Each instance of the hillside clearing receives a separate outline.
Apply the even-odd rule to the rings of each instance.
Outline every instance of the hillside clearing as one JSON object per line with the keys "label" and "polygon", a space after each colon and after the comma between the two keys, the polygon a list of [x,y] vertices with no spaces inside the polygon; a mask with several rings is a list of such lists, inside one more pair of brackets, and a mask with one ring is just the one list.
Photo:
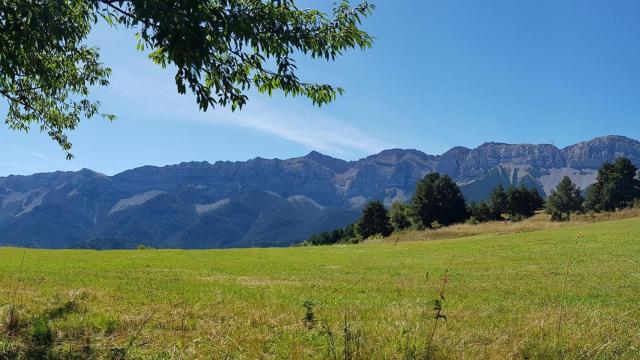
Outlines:
{"label": "hillside clearing", "polygon": [[[67,358],[70,353],[80,357],[175,358],[210,358],[255,359],[296,358],[409,359],[428,355],[434,358],[630,358],[640,357],[640,272],[640,217],[589,224],[579,223],[546,230],[514,234],[482,234],[459,239],[393,243],[377,242],[345,246],[193,251],[170,250],[106,251],[0,249],[0,353],[0,358],[26,352],[38,345],[37,351]],[[447,320],[441,320],[429,346],[434,323],[434,305],[444,272],[448,272],[444,310]],[[50,337],[41,337],[42,329],[50,329]]]}

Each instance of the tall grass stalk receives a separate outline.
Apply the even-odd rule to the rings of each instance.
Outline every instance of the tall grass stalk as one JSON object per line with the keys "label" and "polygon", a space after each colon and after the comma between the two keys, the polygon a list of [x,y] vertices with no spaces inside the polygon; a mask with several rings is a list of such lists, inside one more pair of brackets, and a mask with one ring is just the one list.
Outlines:
{"label": "tall grass stalk", "polygon": [[441,281],[441,287],[438,293],[438,295],[434,302],[434,324],[429,339],[427,343],[426,351],[426,355],[429,356],[431,349],[432,343],[436,333],[440,320],[446,321],[447,319],[443,312],[444,311],[443,306],[446,299],[445,294],[445,289],[449,280],[448,271],[447,269]]}
{"label": "tall grass stalk", "polygon": [[[561,299],[559,307],[559,312],[557,328],[557,337],[559,342],[563,322],[564,318],[564,310],[566,303],[567,292],[569,287],[570,279],[570,273],[571,267],[573,263],[574,251],[570,251],[567,257],[566,266],[564,273],[564,281],[561,293]],[[581,232],[576,235],[575,240],[575,246],[577,246],[584,237],[583,233]]]}

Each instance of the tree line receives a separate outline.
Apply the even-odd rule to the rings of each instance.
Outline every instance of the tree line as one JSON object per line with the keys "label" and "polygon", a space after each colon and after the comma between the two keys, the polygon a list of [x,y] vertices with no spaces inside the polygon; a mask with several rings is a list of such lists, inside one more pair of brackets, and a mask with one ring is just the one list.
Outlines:
{"label": "tree line", "polygon": [[368,202],[362,210],[362,215],[358,221],[343,228],[325,232],[313,236],[306,240],[305,244],[316,245],[322,245],[338,243],[351,243],[376,236],[388,236],[394,232],[401,231],[409,228],[418,229],[434,229],[467,221],[476,222],[498,220],[519,219],[533,215],[535,211],[541,209],[544,201],[537,191],[523,186],[517,187],[511,187],[506,190],[500,185],[493,191],[491,201],[478,204],[467,204],[459,187],[449,176],[431,172],[418,182],[415,192],[410,202],[406,203],[395,201],[388,210],[381,201],[376,200]]}
{"label": "tree line", "polygon": [[613,211],[632,206],[640,200],[640,181],[637,177],[638,170],[629,159],[621,157],[611,163],[607,162],[599,169],[595,183],[586,189],[586,194],[566,175],[545,201],[535,188],[528,188],[523,184],[506,188],[500,184],[492,192],[489,199],[484,201],[467,203],[459,187],[449,176],[431,172],[418,182],[414,195],[408,203],[396,201],[387,209],[382,202],[375,200],[368,202],[364,207],[360,219],[355,223],[342,228],[320,233],[307,239],[304,244],[311,245],[325,245],[339,243],[354,243],[372,237],[379,236],[386,237],[396,232],[408,229],[436,229],[441,227],[464,222],[472,224],[491,221],[517,221],[533,216],[537,211],[545,209],[553,221],[568,221],[572,213],[588,211]]}
{"label": "tree line", "polygon": [[595,183],[588,187],[584,196],[578,187],[567,177],[563,178],[557,187],[549,196],[546,202],[546,210],[551,216],[552,220],[558,221],[569,220],[571,213],[582,212],[610,212],[636,206],[640,198],[640,181],[638,177],[638,168],[627,158],[621,157],[612,162],[605,162],[598,172]]}

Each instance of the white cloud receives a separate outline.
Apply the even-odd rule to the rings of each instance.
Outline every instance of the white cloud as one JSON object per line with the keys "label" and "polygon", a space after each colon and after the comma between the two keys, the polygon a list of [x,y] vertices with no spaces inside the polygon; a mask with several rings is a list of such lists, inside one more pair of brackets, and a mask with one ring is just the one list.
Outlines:
{"label": "white cloud", "polygon": [[354,152],[369,154],[375,153],[392,146],[347,123],[323,114],[302,114],[295,111],[272,110],[263,104],[254,103],[242,111],[234,113],[227,113],[214,119],[213,116],[204,116],[206,121],[214,124],[221,123],[249,128],[264,132],[304,146],[310,149],[344,155],[353,154]]}
{"label": "white cloud", "polygon": [[[189,95],[182,96],[177,94],[173,79],[167,76],[156,76],[150,73],[143,77],[135,72],[120,71],[112,77],[109,93],[109,97],[118,99],[120,106],[125,101],[129,103],[127,107],[136,111],[136,116],[141,116],[168,121],[194,121],[213,125],[238,126],[263,132],[306,147],[310,150],[316,150],[336,155],[353,155],[372,154],[393,146],[344,121],[322,113],[317,107],[297,108],[292,100],[286,109],[274,109],[279,100],[273,99],[261,100],[262,95],[251,95],[249,102],[242,110],[234,112],[220,108],[206,112],[199,111],[193,97]],[[311,113],[308,108],[314,109]]]}

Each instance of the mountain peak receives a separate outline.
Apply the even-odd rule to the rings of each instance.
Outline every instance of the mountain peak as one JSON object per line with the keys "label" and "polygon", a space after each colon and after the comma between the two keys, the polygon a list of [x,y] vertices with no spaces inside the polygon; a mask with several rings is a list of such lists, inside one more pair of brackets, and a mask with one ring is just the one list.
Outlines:
{"label": "mountain peak", "polygon": [[466,147],[462,146],[457,146],[447,150],[444,154],[443,152],[443,156],[455,156],[464,154],[468,154],[472,150]]}
{"label": "mountain peak", "polygon": [[617,135],[607,135],[566,147],[563,150],[567,159],[567,166],[578,168],[597,168],[601,165],[602,161],[612,161],[621,156],[626,156],[636,164],[640,163],[640,143],[636,140],[623,136]]}
{"label": "mountain peak", "polygon": [[333,158],[331,157],[323,154],[317,151],[313,150],[303,157],[305,158],[313,160],[329,158]]}
{"label": "mountain peak", "polygon": [[636,140],[625,136],[617,135],[607,135],[605,136],[597,137],[591,140],[590,140],[583,142],[588,144],[591,143],[602,143],[615,142],[632,143],[636,143],[636,144],[640,143]]}
{"label": "mountain peak", "polygon": [[478,148],[482,148],[492,146],[508,146],[512,145],[512,144],[501,142],[485,142],[478,146]]}
{"label": "mountain peak", "polygon": [[304,159],[312,161],[329,169],[337,173],[341,173],[341,172],[345,171],[348,166],[348,162],[343,160],[334,158],[330,156],[323,154],[314,150],[302,158]]}
{"label": "mountain peak", "polygon": [[428,155],[419,150],[413,149],[406,149],[394,148],[381,151],[377,154],[369,156],[365,159],[371,159],[389,161],[397,160],[402,159],[409,157],[423,159],[434,156]]}

